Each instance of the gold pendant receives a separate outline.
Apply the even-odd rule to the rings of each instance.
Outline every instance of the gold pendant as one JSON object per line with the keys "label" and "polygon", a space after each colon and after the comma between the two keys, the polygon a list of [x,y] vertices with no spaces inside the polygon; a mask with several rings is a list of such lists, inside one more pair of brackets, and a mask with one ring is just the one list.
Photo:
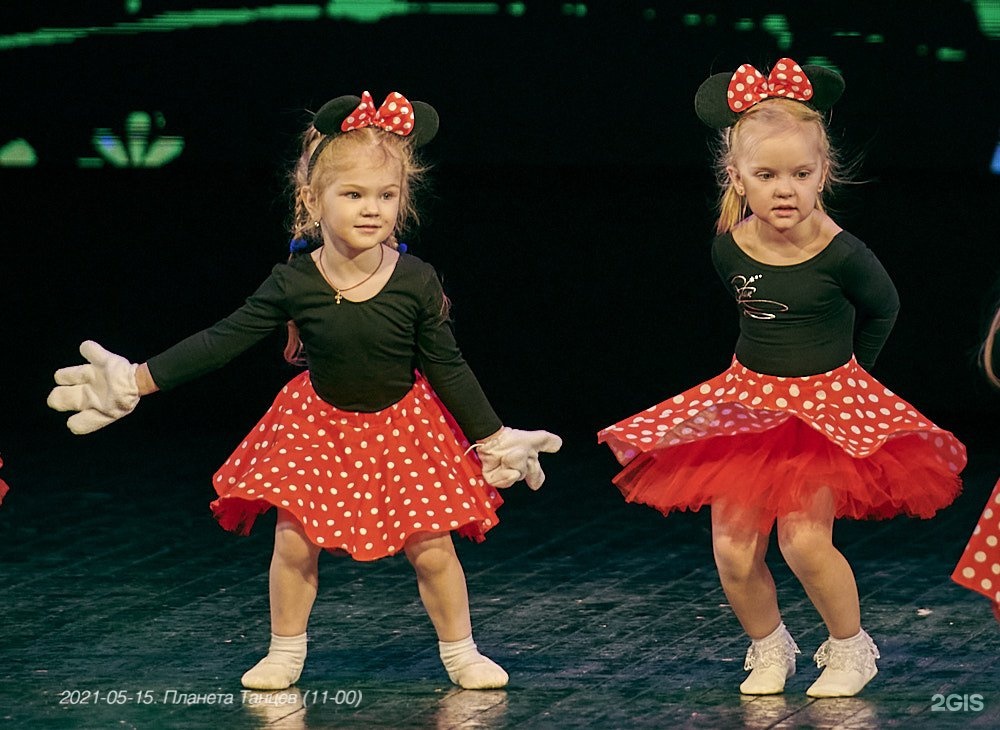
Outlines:
{"label": "gold pendant", "polygon": [[335,303],[339,305],[340,304],[343,297],[340,291],[335,289],[336,292],[335,297]]}

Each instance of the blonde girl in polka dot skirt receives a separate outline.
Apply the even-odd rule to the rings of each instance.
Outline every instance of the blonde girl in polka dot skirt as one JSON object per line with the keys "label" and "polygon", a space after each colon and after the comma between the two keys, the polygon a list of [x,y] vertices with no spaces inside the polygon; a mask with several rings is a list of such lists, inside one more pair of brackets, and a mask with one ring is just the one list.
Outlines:
{"label": "blonde girl in polka dot skirt", "polygon": [[[952,579],[963,586],[983,594],[991,601],[995,617],[1000,621],[1000,481],[998,481],[952,575]],[[998,343],[997,335],[1000,330],[1000,307],[995,313],[983,347],[983,362],[987,376],[992,384],[1000,389],[1000,373],[994,360],[994,356]]]}
{"label": "blonde girl in polka dot skirt", "polygon": [[857,695],[876,673],[877,646],[861,627],[858,594],[852,569],[831,540],[835,517],[884,518],[905,514],[929,518],[958,495],[965,454],[964,446],[868,373],[894,324],[899,301],[888,274],[865,244],[839,227],[823,208],[823,192],[838,176],[822,113],[840,97],[844,82],[838,73],[816,66],[801,67],[788,58],[779,60],[766,78],[750,65],[709,78],[698,90],[695,107],[701,119],[721,132],[717,166],[721,190],[720,215],[711,254],[718,273],[738,307],[741,329],[732,365],[724,373],[600,431],[599,440],[608,444],[624,468],[614,480],[627,500],[649,505],[665,513],[711,506],[713,550],[724,592],[751,643],[744,667],[751,672],[739,689],[748,695],[779,694],[795,670],[796,645],[781,619],[774,582],[764,557],[775,524],[780,551],[825,622],[830,635],[814,656],[823,673],[806,691],[813,698]]}
{"label": "blonde girl in polka dot skirt", "polygon": [[284,689],[299,680],[306,654],[306,628],[318,587],[318,554],[324,549],[367,561],[404,553],[415,568],[419,593],[438,636],[440,655],[450,680],[467,689],[505,686],[508,673],[478,651],[473,639],[465,577],[452,542],[451,531],[478,541],[498,522],[499,489],[522,479],[537,489],[545,478],[538,461],[539,451],[558,451],[561,439],[544,431],[527,432],[503,427],[456,344],[439,278],[429,265],[406,253],[394,235],[413,213],[410,191],[422,171],[413,150],[435,135],[439,121],[433,107],[392,92],[379,107],[368,93],[331,100],[318,111],[303,138],[302,153],[293,171],[295,194],[292,253],[235,313],[138,366],[88,340],[80,348],[88,364],[58,370],[48,405],[61,411],[80,411],[67,421],[74,433],[89,433],[132,411],[142,395],[174,387],[221,366],[287,322],[289,339],[285,358],[308,366],[281,391],[268,411],[215,475],[213,511],[223,528],[248,533],[258,515],[276,507],[277,520],[270,574],[271,645],[268,655],[242,677],[244,687],[266,690]]}

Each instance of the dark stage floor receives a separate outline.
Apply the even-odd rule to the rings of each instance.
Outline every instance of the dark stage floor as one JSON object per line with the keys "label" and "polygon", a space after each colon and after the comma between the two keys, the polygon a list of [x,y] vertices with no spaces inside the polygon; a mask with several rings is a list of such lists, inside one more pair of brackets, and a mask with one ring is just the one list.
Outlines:
{"label": "dark stage floor", "polygon": [[1000,452],[973,448],[965,495],[933,521],[842,523],[837,540],[857,570],[865,625],[881,648],[880,673],[857,699],[812,701],[803,692],[819,672],[809,659],[825,636],[818,617],[776,553],[771,556],[786,621],[804,653],[784,696],[742,700],[738,692],[746,643],[719,587],[711,559],[707,514],[680,514],[664,519],[652,510],[623,503],[610,481],[614,460],[583,435],[569,438],[563,453],[547,461],[548,481],[541,491],[509,490],[501,522],[484,544],[458,543],[472,596],[477,642],[511,673],[506,691],[462,691],[450,685],[437,659],[434,634],[419,604],[411,569],[404,558],[361,564],[329,555],[321,560],[321,592],[312,618],[309,661],[295,692],[242,696],[238,678],[265,650],[268,631],[266,583],[273,517],[246,539],[220,531],[208,512],[210,472],[234,442],[231,434],[192,434],[153,438],[123,423],[85,441],[60,435],[5,451],[5,474],[13,489],[0,511],[0,581],[4,587],[4,619],[0,625],[0,725],[29,728],[550,728],[772,728],[999,727],[1000,699],[996,670],[1000,632],[985,599],[953,584],[948,577],[1000,469]]}

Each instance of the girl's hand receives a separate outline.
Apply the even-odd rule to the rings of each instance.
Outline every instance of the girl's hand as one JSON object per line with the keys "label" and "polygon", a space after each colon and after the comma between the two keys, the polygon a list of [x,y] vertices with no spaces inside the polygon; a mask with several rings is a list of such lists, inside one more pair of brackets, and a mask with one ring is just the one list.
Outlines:
{"label": "girl's hand", "polygon": [[81,344],[80,353],[89,363],[60,369],[55,374],[56,387],[50,392],[47,401],[48,406],[58,411],[79,411],[67,420],[67,425],[74,434],[80,435],[93,432],[130,413],[136,406],[139,400],[139,391],[136,379],[137,366],[124,358],[106,350],[97,343],[89,340]]}
{"label": "girl's hand", "polygon": [[545,476],[539,462],[539,452],[554,453],[561,449],[562,441],[558,436],[543,430],[533,431],[525,431],[504,427],[498,432],[476,446],[483,468],[483,475],[489,485],[499,488],[506,488],[523,478],[531,489],[536,490],[542,486]]}

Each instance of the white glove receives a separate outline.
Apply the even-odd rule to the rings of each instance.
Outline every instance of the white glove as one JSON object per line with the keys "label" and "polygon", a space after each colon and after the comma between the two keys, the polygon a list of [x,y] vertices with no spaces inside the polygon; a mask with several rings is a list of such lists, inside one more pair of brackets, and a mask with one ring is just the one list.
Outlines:
{"label": "white glove", "polygon": [[58,411],[79,411],[67,419],[67,425],[74,434],[80,435],[93,432],[132,412],[140,399],[135,377],[136,365],[122,357],[106,350],[96,342],[88,340],[81,344],[80,353],[90,364],[73,366],[57,370],[54,377],[58,386],[51,391],[47,400],[48,406]]}
{"label": "white glove", "polygon": [[492,486],[498,488],[506,488],[523,478],[531,489],[536,490],[542,486],[545,476],[539,463],[538,452],[555,453],[563,446],[561,438],[544,430],[526,431],[503,427],[499,433],[476,447],[482,464],[484,479]]}

